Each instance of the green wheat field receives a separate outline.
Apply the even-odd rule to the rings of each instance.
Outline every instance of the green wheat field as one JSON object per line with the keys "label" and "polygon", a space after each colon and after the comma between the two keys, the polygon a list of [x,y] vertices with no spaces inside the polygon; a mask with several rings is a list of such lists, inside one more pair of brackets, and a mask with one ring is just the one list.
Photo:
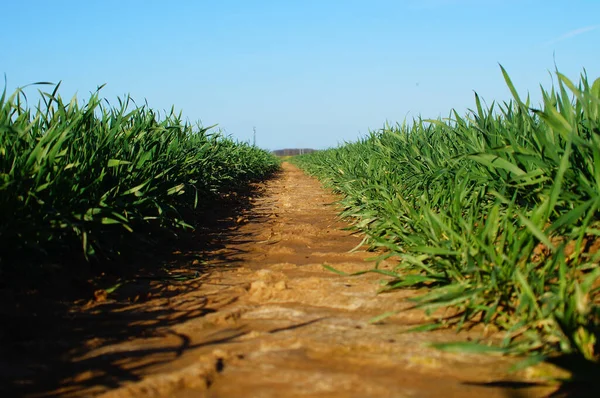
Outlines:
{"label": "green wheat field", "polygon": [[[590,82],[584,73],[576,83],[557,72],[555,87],[543,88],[541,105],[520,97],[505,70],[501,69],[513,100],[484,107],[476,94],[473,109],[462,115],[452,110],[447,119],[422,119],[384,127],[355,142],[289,159],[342,196],[343,217],[365,236],[375,258],[397,260],[396,269],[369,269],[389,277],[383,290],[427,287],[427,293],[415,299],[415,305],[431,312],[443,307],[454,308],[454,316],[421,327],[417,330],[453,327],[459,329],[477,322],[490,325],[504,333],[504,341],[490,346],[483,342],[460,343],[438,347],[528,355],[528,365],[557,354],[569,354],[597,364],[600,360],[600,79]],[[198,207],[219,206],[222,195],[267,177],[279,169],[279,160],[266,150],[224,136],[212,129],[186,123],[174,110],[163,115],[126,97],[112,104],[95,93],[85,102],[63,100],[56,84],[47,92],[40,89],[40,102],[30,106],[23,90],[0,96],[0,279],[17,272],[32,272],[47,258],[57,259],[75,252],[99,266],[159,241],[160,236],[195,227],[187,217]]]}

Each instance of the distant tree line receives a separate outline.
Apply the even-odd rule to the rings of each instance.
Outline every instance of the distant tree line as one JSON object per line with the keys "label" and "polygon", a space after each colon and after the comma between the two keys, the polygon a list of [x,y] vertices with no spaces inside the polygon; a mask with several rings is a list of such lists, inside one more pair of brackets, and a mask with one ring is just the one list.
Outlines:
{"label": "distant tree line", "polygon": [[315,149],[305,148],[295,148],[289,149],[290,148],[286,149],[274,150],[273,153],[277,156],[294,156],[298,155],[311,153],[316,151]]}

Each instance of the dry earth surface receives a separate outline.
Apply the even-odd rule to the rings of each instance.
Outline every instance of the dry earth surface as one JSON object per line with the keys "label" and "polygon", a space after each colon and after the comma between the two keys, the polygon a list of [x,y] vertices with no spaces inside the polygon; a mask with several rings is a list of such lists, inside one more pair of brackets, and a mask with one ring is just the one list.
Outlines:
{"label": "dry earth surface", "polygon": [[[377,294],[383,276],[371,274],[347,278],[323,269],[324,263],[349,273],[373,266],[364,260],[374,254],[352,248],[360,244],[362,238],[342,229],[346,225],[337,218],[334,196],[324,191],[318,182],[285,162],[281,174],[261,185],[260,194],[250,198],[251,205],[232,219],[232,225],[211,238],[213,242],[205,251],[180,253],[179,272],[202,269],[201,277],[185,281],[157,280],[132,282],[105,296],[98,293],[96,299],[72,308],[69,315],[55,321],[57,330],[48,330],[45,338],[26,338],[3,351],[0,366],[5,393],[33,396],[182,397],[546,397],[557,388],[546,378],[555,371],[545,364],[516,374],[507,371],[516,360],[497,356],[442,352],[427,346],[431,342],[462,341],[482,336],[481,328],[458,334],[449,330],[420,333],[402,333],[427,321],[422,311],[413,309],[406,299],[420,293],[409,290]],[[378,323],[368,323],[371,318],[391,310],[399,313]],[[77,331],[77,345],[72,344]]]}

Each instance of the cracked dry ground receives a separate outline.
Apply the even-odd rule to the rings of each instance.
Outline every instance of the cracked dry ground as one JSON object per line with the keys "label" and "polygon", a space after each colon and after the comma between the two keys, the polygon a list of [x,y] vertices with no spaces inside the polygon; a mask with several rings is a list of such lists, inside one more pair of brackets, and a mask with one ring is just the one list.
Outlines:
{"label": "cracked dry ground", "polygon": [[[409,310],[408,298],[420,292],[406,290],[377,295],[382,275],[368,274],[357,277],[343,277],[322,269],[324,263],[349,273],[372,266],[364,259],[374,255],[361,250],[350,252],[362,239],[342,229],[345,225],[337,218],[333,195],[323,190],[319,182],[307,176],[290,164],[284,163],[283,172],[264,184],[261,194],[251,199],[252,206],[238,218],[236,228],[224,236],[224,246],[202,254],[208,270],[200,279],[184,282],[173,282],[160,294],[112,308],[111,298],[86,310],[99,329],[119,328],[120,338],[89,338],[75,356],[71,351],[68,364],[60,363],[63,380],[47,394],[62,396],[143,397],[531,397],[548,396],[556,387],[540,382],[548,370],[540,367],[514,374],[507,371],[515,360],[503,357],[442,352],[426,346],[430,342],[457,341],[480,336],[481,331],[475,330],[458,334],[448,330],[422,333],[401,333],[427,320],[421,310]],[[369,320],[383,312],[401,311],[378,324],[369,324]],[[42,370],[46,378],[56,377],[50,368]]]}

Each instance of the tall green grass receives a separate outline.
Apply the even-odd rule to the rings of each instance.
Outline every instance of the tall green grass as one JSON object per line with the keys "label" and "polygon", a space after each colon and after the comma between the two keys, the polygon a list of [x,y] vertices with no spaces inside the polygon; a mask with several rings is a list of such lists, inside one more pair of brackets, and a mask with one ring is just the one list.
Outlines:
{"label": "tall green grass", "polygon": [[537,110],[520,98],[507,73],[502,69],[507,84],[513,96],[513,100],[485,108],[476,94],[474,108],[462,117],[454,110],[447,120],[417,120],[410,124],[388,126],[354,143],[296,158],[296,163],[343,195],[344,217],[354,220],[354,227],[366,233],[372,246],[382,249],[381,258],[393,257],[400,260],[385,289],[428,287],[429,292],[415,299],[416,305],[429,311],[448,306],[454,308],[454,316],[438,320],[427,328],[454,326],[460,328],[477,321],[495,325],[505,332],[503,347],[506,352],[537,354],[539,358],[559,352],[579,355],[591,361],[600,360],[600,212],[600,78],[590,85],[585,74],[577,85],[557,71],[557,84],[549,90],[542,89],[543,105]]}
{"label": "tall green grass", "polygon": [[83,105],[74,98],[68,102],[62,101],[57,84],[51,93],[40,92],[41,99],[36,107],[29,106],[24,91],[19,90],[9,97],[4,91],[0,99],[0,271],[21,267],[27,258],[45,259],[75,252],[82,253],[89,259],[115,259],[139,245],[153,241],[153,236],[164,230],[174,231],[189,225],[182,215],[207,202],[213,205],[220,194],[245,186],[249,181],[265,177],[279,168],[278,160],[265,151],[249,144],[234,141],[206,128],[185,123],[173,110],[163,117],[146,106],[138,106],[128,97],[112,105],[95,93]]}

